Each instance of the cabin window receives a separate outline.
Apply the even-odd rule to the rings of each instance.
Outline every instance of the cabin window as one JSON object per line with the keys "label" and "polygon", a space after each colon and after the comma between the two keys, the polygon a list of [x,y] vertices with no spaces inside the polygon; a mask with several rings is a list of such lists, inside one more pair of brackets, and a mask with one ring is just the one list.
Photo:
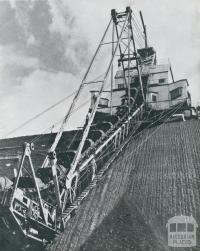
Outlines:
{"label": "cabin window", "polygon": [[152,95],[152,102],[157,102],[157,96],[153,94]]}
{"label": "cabin window", "polygon": [[177,232],[186,232],[186,223],[178,223],[177,226]]}
{"label": "cabin window", "polygon": [[182,87],[179,87],[175,89],[171,91],[170,90],[171,100],[172,100],[177,98],[181,96],[182,96]]}
{"label": "cabin window", "polygon": [[170,232],[176,232],[176,223],[171,223],[170,226]]}
{"label": "cabin window", "polygon": [[108,106],[109,100],[105,98],[101,98],[99,102],[99,107],[103,108],[107,108]]}
{"label": "cabin window", "polygon": [[159,79],[159,84],[165,83],[165,80],[167,79],[163,78],[161,79]]}
{"label": "cabin window", "polygon": [[23,202],[27,204],[28,202],[27,198],[23,197]]}
{"label": "cabin window", "polygon": [[193,232],[194,230],[194,224],[190,223],[187,223],[187,231],[189,232]]}
{"label": "cabin window", "polygon": [[124,88],[124,84],[118,84],[118,89],[123,89]]}

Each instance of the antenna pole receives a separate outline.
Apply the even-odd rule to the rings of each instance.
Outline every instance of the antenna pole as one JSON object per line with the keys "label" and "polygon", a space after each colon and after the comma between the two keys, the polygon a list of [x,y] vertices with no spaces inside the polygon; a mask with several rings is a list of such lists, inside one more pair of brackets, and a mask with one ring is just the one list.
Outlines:
{"label": "antenna pole", "polygon": [[170,70],[171,76],[173,83],[175,82],[174,79],[173,71],[170,63]]}

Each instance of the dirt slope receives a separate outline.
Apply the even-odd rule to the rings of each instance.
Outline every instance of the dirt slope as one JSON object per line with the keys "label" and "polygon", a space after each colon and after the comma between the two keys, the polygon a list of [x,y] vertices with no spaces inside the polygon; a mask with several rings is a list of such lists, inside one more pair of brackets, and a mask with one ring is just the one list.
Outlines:
{"label": "dirt slope", "polygon": [[[76,250],[86,250],[90,251],[97,250],[101,251],[112,250],[170,250],[167,246],[167,237],[166,224],[168,219],[176,215],[193,215],[200,226],[200,200],[199,196],[200,186],[200,121],[191,121],[165,124],[159,127],[146,130],[137,138],[132,140],[124,152],[116,160],[108,174],[96,188],[94,188],[90,195],[81,206],[77,214],[69,223],[65,231],[54,241],[53,245],[47,247],[47,250],[67,251]],[[198,247],[191,249],[186,248],[185,250],[200,250],[200,231],[197,230],[197,241]],[[183,250],[179,248],[176,250]]]}

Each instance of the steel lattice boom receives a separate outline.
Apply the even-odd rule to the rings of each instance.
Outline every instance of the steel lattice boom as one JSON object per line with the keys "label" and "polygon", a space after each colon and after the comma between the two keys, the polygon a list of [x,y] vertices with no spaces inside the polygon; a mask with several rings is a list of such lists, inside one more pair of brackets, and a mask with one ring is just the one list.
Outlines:
{"label": "steel lattice boom", "polygon": [[[67,222],[74,214],[83,199],[95,185],[109,167],[114,159],[125,146],[129,138],[134,134],[148,114],[152,112],[147,99],[150,89],[148,87],[152,74],[149,69],[156,69],[156,53],[152,47],[148,47],[146,33],[146,28],[142,17],[142,22],[144,30],[144,48],[137,48],[137,42],[138,38],[135,32],[133,14],[132,9],[128,6],[124,12],[111,11],[111,18],[78,89],[69,108],[66,113],[61,124],[60,128],[46,154],[42,164],[34,166],[32,154],[40,150],[29,143],[25,143],[23,148],[17,158],[20,160],[14,180],[7,183],[0,192],[0,230],[10,242],[22,243],[26,246],[29,242],[44,243],[49,242],[64,229]],[[68,142],[67,147],[58,147],[71,115],[86,95],[91,95],[91,102],[83,126],[76,131],[72,139]],[[182,102],[187,102],[188,98],[186,96]],[[172,114],[173,110],[167,109],[168,112]],[[154,114],[156,118],[161,115]]]}

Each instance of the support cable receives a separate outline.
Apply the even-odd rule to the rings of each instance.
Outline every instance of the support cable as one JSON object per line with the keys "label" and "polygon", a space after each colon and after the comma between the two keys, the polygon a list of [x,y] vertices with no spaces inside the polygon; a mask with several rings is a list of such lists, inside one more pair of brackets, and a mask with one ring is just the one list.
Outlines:
{"label": "support cable", "polygon": [[37,114],[20,125],[7,133],[8,134],[5,134],[3,138],[7,138],[10,134],[12,134],[17,131],[21,129],[25,126],[32,122],[33,121],[37,119],[54,108],[62,103],[73,96],[77,91],[77,90],[75,91],[69,95],[63,98],[54,104],[50,106],[41,112]]}
{"label": "support cable", "polygon": [[132,16],[132,21],[134,22],[135,26],[134,25],[135,29],[141,38],[145,40],[145,35],[144,37],[143,29],[138,28],[138,26],[134,18]]}
{"label": "support cable", "polygon": [[[57,125],[63,121],[63,117],[60,119],[55,123],[43,131],[43,133],[32,140],[30,143],[34,143],[40,139],[40,138],[44,136],[46,132],[50,130],[52,127]],[[87,104],[90,102],[90,99],[87,100],[83,103],[78,106],[69,116],[70,116],[81,109]]]}
{"label": "support cable", "polygon": [[135,13],[133,12],[135,11],[132,11],[136,24],[137,25],[139,30],[143,30],[143,28],[141,24],[140,23],[140,22],[137,17]]}
{"label": "support cable", "polygon": [[[56,148],[57,144],[58,144],[64,130],[64,127],[67,122],[68,122],[69,116],[73,110],[76,103],[80,95],[85,84],[84,83],[87,78],[88,75],[95,59],[101,47],[101,45],[103,42],[108,31],[112,21],[112,19],[110,19],[109,23],[105,31],[97,48],[86,72],[83,78],[79,88],[76,94],[75,95],[70,107],[69,108],[67,113],[64,118],[60,128],[52,145],[49,151],[53,153]],[[46,158],[44,162],[46,163],[47,159]],[[48,156],[47,157],[48,159]]]}

